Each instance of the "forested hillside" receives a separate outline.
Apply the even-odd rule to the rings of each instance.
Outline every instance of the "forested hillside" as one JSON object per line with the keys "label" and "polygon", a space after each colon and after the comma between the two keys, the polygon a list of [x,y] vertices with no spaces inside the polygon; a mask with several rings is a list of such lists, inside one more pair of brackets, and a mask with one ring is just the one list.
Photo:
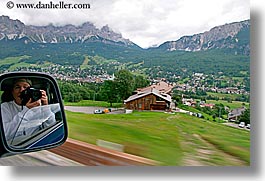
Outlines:
{"label": "forested hillside", "polygon": [[[250,21],[248,20],[215,27],[208,31],[198,34],[190,36],[185,36],[176,41],[166,42],[155,48],[143,49],[116,33],[106,26],[100,29],[96,29],[91,23],[85,23],[79,27],[71,26],[57,27],[49,25],[44,27],[28,26],[17,20],[12,20],[5,16],[0,16],[0,35],[0,71],[23,71],[21,70],[52,72],[56,78],[75,79],[93,77],[91,80],[82,80],[95,82],[97,78],[106,77],[122,69],[127,69],[135,74],[139,74],[151,80],[163,78],[170,82],[184,82],[191,79],[192,74],[197,73],[203,73],[212,79],[226,81],[232,83],[236,80],[240,80],[238,87],[249,90],[250,64],[250,53],[249,39]],[[56,32],[52,38],[52,32]],[[65,41],[61,38],[65,36]]]}

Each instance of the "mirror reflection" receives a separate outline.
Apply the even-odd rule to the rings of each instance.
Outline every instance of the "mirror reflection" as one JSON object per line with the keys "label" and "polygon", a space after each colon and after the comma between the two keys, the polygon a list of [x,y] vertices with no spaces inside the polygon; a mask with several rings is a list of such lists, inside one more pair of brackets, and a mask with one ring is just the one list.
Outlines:
{"label": "mirror reflection", "polygon": [[46,146],[62,139],[64,134],[61,109],[55,87],[51,81],[42,77],[20,77],[7,78],[1,82],[1,114],[3,127],[7,143],[10,147],[15,149],[26,148],[32,148]]}

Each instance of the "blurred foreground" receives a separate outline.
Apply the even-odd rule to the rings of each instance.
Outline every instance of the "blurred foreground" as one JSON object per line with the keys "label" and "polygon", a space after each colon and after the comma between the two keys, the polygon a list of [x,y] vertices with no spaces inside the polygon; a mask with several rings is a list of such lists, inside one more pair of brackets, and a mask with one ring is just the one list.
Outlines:
{"label": "blurred foreground", "polygon": [[2,158],[0,160],[0,165],[3,166],[81,166],[83,165],[79,163],[64,157],[60,156],[49,151],[48,151],[45,150],[37,152],[29,153]]}

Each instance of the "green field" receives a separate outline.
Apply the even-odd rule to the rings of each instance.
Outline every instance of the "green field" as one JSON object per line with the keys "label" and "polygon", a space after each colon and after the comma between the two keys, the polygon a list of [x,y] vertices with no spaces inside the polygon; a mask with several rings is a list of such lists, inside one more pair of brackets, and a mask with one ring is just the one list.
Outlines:
{"label": "green field", "polygon": [[90,61],[88,56],[85,56],[85,59],[83,63],[82,62],[82,66],[81,64],[80,67],[82,70],[92,67],[89,65],[89,61]]}
{"label": "green field", "polygon": [[90,143],[95,144],[98,139],[112,142],[124,145],[125,152],[145,157],[158,161],[163,165],[190,166],[198,165],[239,166],[250,166],[250,132],[246,130],[242,130],[224,125],[201,119],[181,113],[172,114],[168,114],[160,112],[135,112],[131,114],[99,114],[101,115],[91,114],[77,113],[66,111],[69,130],[69,137],[75,139]]}
{"label": "green field", "polygon": [[207,100],[207,103],[220,104],[224,104],[222,105],[227,106],[231,109],[240,108],[244,106],[247,108],[250,108],[250,104],[246,102],[235,101],[229,102],[228,102],[224,100],[217,100],[219,101],[213,100]]}
{"label": "green field", "polygon": [[208,95],[219,97],[219,99],[229,98],[233,100],[237,99],[235,98],[242,96],[238,94],[229,94],[219,93],[207,92],[207,96]]}
{"label": "green field", "polygon": [[28,56],[24,55],[26,56],[14,57],[9,57],[4,59],[0,59],[0,66],[5,65],[10,65],[19,63],[22,59],[26,59],[30,57]]}

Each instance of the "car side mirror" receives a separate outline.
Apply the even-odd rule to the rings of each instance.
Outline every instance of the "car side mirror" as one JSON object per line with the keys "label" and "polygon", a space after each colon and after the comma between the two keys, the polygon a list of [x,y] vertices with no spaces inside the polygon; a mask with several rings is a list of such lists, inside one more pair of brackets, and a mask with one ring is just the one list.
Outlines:
{"label": "car side mirror", "polygon": [[32,152],[55,147],[64,143],[67,138],[67,127],[65,114],[60,91],[56,80],[48,74],[32,72],[14,72],[0,75],[0,93],[1,99],[0,110],[0,157],[3,157],[21,153]]}

